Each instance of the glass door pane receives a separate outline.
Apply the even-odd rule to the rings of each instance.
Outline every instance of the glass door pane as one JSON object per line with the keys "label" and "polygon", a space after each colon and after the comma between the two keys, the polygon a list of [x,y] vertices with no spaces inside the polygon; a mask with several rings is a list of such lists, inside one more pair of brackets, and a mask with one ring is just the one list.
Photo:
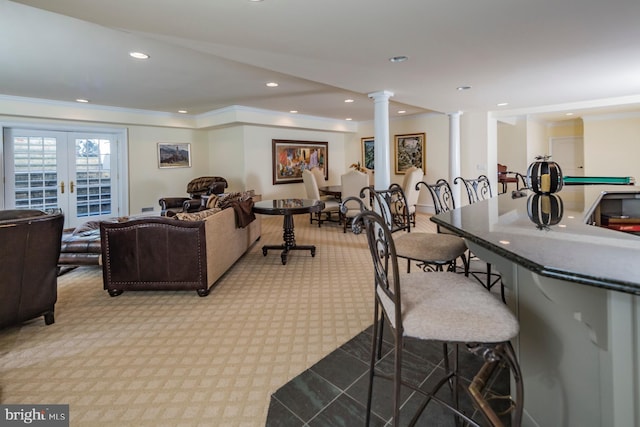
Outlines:
{"label": "glass door pane", "polygon": [[117,211],[114,206],[112,182],[111,147],[111,140],[107,138],[92,138],[74,137],[75,159],[75,179],[74,188],[76,201],[75,205],[77,217],[113,216]]}

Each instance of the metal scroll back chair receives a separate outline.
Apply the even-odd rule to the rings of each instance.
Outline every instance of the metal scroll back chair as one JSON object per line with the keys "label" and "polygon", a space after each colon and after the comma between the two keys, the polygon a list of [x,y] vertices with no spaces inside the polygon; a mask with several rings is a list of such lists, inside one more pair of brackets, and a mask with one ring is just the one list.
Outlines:
{"label": "metal scroll back chair", "polygon": [[[460,177],[454,178],[454,184],[464,185],[468,198],[469,205],[493,197],[493,193],[488,179],[486,175],[480,175],[477,179],[467,179]],[[501,275],[492,272],[492,266],[490,263],[486,263],[486,271],[484,272],[470,271],[470,274],[479,281],[490,291],[495,284],[501,283],[501,297],[505,302],[504,286],[501,281]],[[471,259],[476,257],[470,252],[468,254],[468,264],[471,265]],[[483,281],[478,275],[486,275],[486,279]]]}
{"label": "metal scroll back chair", "polygon": [[[423,397],[416,414],[403,414],[403,425],[410,418],[409,426],[415,424],[430,402],[435,402],[451,412],[455,421],[462,420],[469,425],[480,426],[479,422],[471,419],[472,412],[460,408],[460,391],[464,390],[463,381],[458,381],[458,345],[465,345],[468,350],[484,358],[482,366],[466,389],[478,411],[492,426],[503,426],[503,420],[485,398],[485,384],[491,384],[492,376],[498,373],[497,367],[503,363],[510,369],[514,379],[516,399],[509,397],[511,426],[521,425],[523,410],[523,385],[519,365],[510,341],[519,333],[519,323],[508,308],[470,278],[450,272],[440,272],[425,274],[413,274],[399,272],[395,240],[385,219],[375,212],[366,210],[354,218],[353,231],[365,230],[373,264],[375,297],[373,331],[368,378],[366,425],[370,423],[375,377],[392,381],[393,387],[376,387],[376,393],[388,392],[384,397],[392,402],[392,425],[399,426],[401,407],[405,412],[417,406],[403,404],[413,394]],[[451,369],[446,356],[445,373],[430,391],[421,385],[423,379],[413,381],[402,378],[405,343],[405,339],[411,339],[413,348],[417,344],[414,339],[454,344],[454,363]],[[378,354],[379,328],[384,321],[389,324],[393,339],[393,350],[380,359]],[[439,392],[446,384],[451,384],[451,396]],[[393,358],[393,369],[390,375],[388,358]]]}
{"label": "metal scroll back chair", "polygon": [[361,191],[369,185],[369,178],[366,173],[355,170],[352,170],[340,176],[341,180],[342,191],[341,196],[344,201],[341,205],[341,214],[343,222],[343,232],[346,233],[347,227],[353,217],[357,215],[360,211],[360,203],[353,200],[346,200],[350,198],[358,198],[369,208],[369,198]]}
{"label": "metal scroll back chair", "polygon": [[491,198],[493,195],[489,180],[486,175],[481,175],[477,178],[473,179],[467,179],[460,177],[456,177],[454,180],[454,184],[463,185],[466,191],[470,205],[471,204]]}
{"label": "metal scroll back chair", "polygon": [[[388,190],[375,190],[371,188],[366,189],[371,193],[372,209],[382,215],[393,234],[398,257],[407,259],[407,272],[410,272],[411,262],[415,262],[424,271],[443,271],[445,267],[449,271],[456,271],[457,265],[457,259],[461,259],[467,272],[466,255],[467,248],[463,239],[452,234],[420,232],[410,232],[410,226],[408,209],[403,211],[404,219],[398,219],[399,213],[397,206],[406,206],[407,202],[404,198],[404,193],[398,185],[392,185]],[[407,233],[397,233],[405,229]]]}

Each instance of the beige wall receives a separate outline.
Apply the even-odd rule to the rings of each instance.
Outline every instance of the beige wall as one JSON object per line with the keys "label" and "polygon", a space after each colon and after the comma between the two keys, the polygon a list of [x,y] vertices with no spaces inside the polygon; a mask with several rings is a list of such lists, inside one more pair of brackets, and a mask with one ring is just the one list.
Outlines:
{"label": "beige wall", "polygon": [[[252,188],[266,197],[304,197],[303,184],[272,185],[272,139],[290,139],[329,142],[329,184],[337,184],[350,164],[361,160],[361,138],[374,136],[373,122],[363,122],[344,130],[310,130],[299,128],[241,124],[214,129],[195,129],[195,121],[176,117],[164,117],[154,114],[140,118],[140,111],[130,116],[94,110],[82,111],[82,119],[72,119],[78,116],[78,107],[74,105],[68,109],[50,107],[38,112],[39,118],[25,116],[26,105],[0,103],[0,126],[32,126],[67,129],[105,129],[125,132],[128,136],[129,178],[129,213],[138,213],[147,206],[158,210],[158,198],[165,196],[186,196],[186,183],[195,176],[218,175],[227,177],[232,191]],[[584,118],[585,172],[591,175],[627,175],[640,178],[640,113],[625,115]],[[391,181],[401,183],[403,176],[393,174],[393,135],[426,132],[426,181],[431,182],[449,175],[449,117],[443,114],[426,114],[390,120],[390,159]],[[502,158],[503,140],[512,137],[527,140],[523,161],[523,147],[515,147],[506,154],[515,167],[525,169],[536,155],[548,152],[549,136],[572,136],[582,130],[581,121],[569,121],[566,125],[549,127],[546,123],[528,120],[515,123],[513,128],[500,126],[497,131],[499,148],[497,158]],[[495,165],[488,165],[489,159],[496,154],[486,146],[492,136],[491,123],[486,113],[461,115],[461,172],[463,176],[476,176],[482,173],[495,173]],[[157,142],[191,142],[192,168],[159,169],[157,163]],[[431,204],[429,198],[423,193],[418,204],[424,206]],[[139,118],[139,124],[130,124]]]}
{"label": "beige wall", "polygon": [[273,185],[272,152],[272,139],[328,142],[328,155],[329,177],[327,184],[339,184],[340,176],[345,170],[345,157],[344,150],[346,134],[335,132],[331,132],[248,125],[240,125],[231,127],[209,131],[209,140],[211,156],[211,162],[216,175],[230,177],[232,190],[253,189],[265,198],[298,198],[305,197],[306,193],[302,183]]}
{"label": "beige wall", "polygon": [[[419,133],[424,132],[426,137],[426,160],[425,181],[434,182],[441,178],[447,178],[449,174],[449,120],[447,116],[442,114],[424,114],[404,118],[394,119],[389,122],[390,163],[389,165],[391,182],[401,184],[405,175],[396,175],[394,164],[395,155],[394,151],[395,135]],[[361,138],[374,137],[374,125],[373,121],[359,123],[358,134],[346,136],[345,149],[345,169],[351,164],[362,160],[362,153]],[[422,190],[418,203],[421,206],[432,206],[429,196]]]}
{"label": "beige wall", "polygon": [[[129,184],[129,214],[141,213],[142,208],[152,207],[155,211],[159,210],[158,200],[162,197],[186,197],[186,184],[194,177],[208,174],[208,167],[209,147],[206,141],[206,133],[197,130],[142,126],[128,126]],[[157,142],[186,142],[191,143],[192,168],[158,168]]]}
{"label": "beige wall", "polygon": [[640,179],[640,113],[631,114],[588,118],[584,118],[584,142],[585,164],[585,175],[598,176],[633,176],[636,180]]}
{"label": "beige wall", "polygon": [[524,175],[528,166],[527,157],[526,122],[523,118],[519,118],[513,123],[509,123],[499,122],[497,131],[498,135],[497,162],[507,166],[510,171],[518,172]]}

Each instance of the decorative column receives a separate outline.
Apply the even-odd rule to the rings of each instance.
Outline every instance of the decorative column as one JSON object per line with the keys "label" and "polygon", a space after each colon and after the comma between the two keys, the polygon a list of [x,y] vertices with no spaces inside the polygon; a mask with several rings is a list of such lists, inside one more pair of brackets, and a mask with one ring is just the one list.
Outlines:
{"label": "decorative column", "polygon": [[461,206],[460,189],[460,185],[454,185],[453,180],[460,175],[461,171],[460,148],[460,117],[463,113],[460,111],[457,112],[449,113],[449,163],[449,182],[452,188],[452,195],[454,199],[456,208]]}
{"label": "decorative column", "polygon": [[374,149],[375,181],[374,186],[377,190],[389,188],[390,183],[390,154],[389,131],[389,100],[394,94],[389,91],[380,91],[367,95],[374,100]]}

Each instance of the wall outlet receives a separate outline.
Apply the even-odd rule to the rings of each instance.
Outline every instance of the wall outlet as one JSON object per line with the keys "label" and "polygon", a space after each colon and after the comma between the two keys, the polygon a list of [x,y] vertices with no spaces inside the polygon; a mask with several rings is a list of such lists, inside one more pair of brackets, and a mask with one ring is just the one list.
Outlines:
{"label": "wall outlet", "polygon": [[486,171],[486,165],[484,164],[477,164],[476,167],[478,171]]}

